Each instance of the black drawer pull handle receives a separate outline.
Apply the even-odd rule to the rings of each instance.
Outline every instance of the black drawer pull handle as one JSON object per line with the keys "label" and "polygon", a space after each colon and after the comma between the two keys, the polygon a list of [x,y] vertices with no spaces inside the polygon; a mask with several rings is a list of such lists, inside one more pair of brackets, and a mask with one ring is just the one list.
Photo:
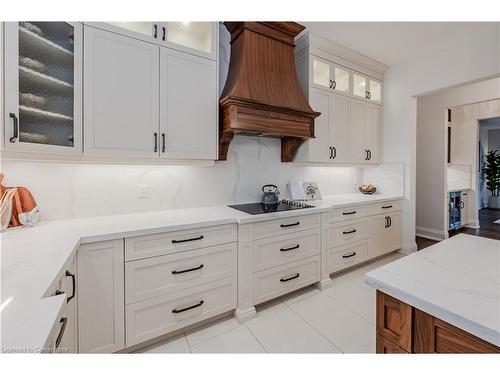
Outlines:
{"label": "black drawer pull handle", "polygon": [[286,248],[281,248],[280,251],[283,252],[289,251],[292,250],[297,249],[301,246],[298,244],[292,247]]}
{"label": "black drawer pull handle", "polygon": [[352,257],[356,255],[356,252],[351,252],[351,253],[343,255],[342,257],[344,258],[348,258]]}
{"label": "black drawer pull handle", "polygon": [[383,206],[380,208],[384,209],[388,209],[394,207],[391,205],[387,205],[389,206]]}
{"label": "black drawer pull handle", "polygon": [[356,211],[351,211],[349,212],[344,212],[341,214],[345,215],[349,215],[356,214]]}
{"label": "black drawer pull handle", "polygon": [[10,116],[13,120],[13,136],[9,138],[10,143],[15,143],[19,136],[19,127],[18,120],[17,116],[13,113],[9,113],[9,118]]}
{"label": "black drawer pull handle", "polygon": [[173,245],[174,244],[179,243],[189,242],[191,241],[202,240],[204,237],[202,234],[201,236],[193,238],[191,238],[180,240],[172,240]]}
{"label": "black drawer pull handle", "polygon": [[172,313],[177,314],[177,313],[181,313],[195,308],[200,306],[204,304],[204,300],[199,300],[201,301],[197,303],[191,306],[190,306],[183,308],[174,308],[172,311]]}
{"label": "black drawer pull handle", "polygon": [[68,303],[69,301],[75,297],[76,289],[76,283],[75,274],[71,273],[70,271],[66,271],[66,277],[71,277],[72,281],[72,292],[71,296],[68,297],[66,302]]}
{"label": "black drawer pull handle", "polygon": [[183,270],[178,271],[176,270],[172,271],[172,274],[177,275],[175,274],[180,274],[194,271],[202,269],[204,266],[203,264],[199,265],[199,266]]}
{"label": "black drawer pull handle", "polygon": [[59,346],[62,340],[66,327],[68,319],[67,317],[64,317],[60,319],[60,323],[62,323],[62,325],[59,333],[56,339],[55,346],[57,348],[59,348]]}
{"label": "black drawer pull handle", "polygon": [[295,222],[297,223],[287,224],[281,224],[280,226],[281,228],[285,228],[295,226],[300,225],[300,221]]}
{"label": "black drawer pull handle", "polygon": [[165,153],[166,151],[165,133],[163,133],[161,134],[162,138],[162,153]]}
{"label": "black drawer pull handle", "polygon": [[343,233],[344,235],[351,234],[356,232],[356,229],[352,229],[354,230],[347,231],[343,231]]}
{"label": "black drawer pull handle", "polygon": [[286,278],[282,278],[281,277],[280,282],[286,282],[297,278],[301,275],[298,273],[296,275]]}
{"label": "black drawer pull handle", "polygon": [[158,149],[158,133],[155,132],[154,135],[154,152],[156,153]]}

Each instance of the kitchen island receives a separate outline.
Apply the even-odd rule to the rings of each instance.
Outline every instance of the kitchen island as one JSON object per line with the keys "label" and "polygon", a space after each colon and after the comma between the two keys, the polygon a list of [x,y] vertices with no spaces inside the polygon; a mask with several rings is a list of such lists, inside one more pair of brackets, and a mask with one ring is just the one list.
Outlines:
{"label": "kitchen island", "polygon": [[500,241],[461,234],[365,274],[365,281],[377,290],[376,327],[378,353],[500,353]]}

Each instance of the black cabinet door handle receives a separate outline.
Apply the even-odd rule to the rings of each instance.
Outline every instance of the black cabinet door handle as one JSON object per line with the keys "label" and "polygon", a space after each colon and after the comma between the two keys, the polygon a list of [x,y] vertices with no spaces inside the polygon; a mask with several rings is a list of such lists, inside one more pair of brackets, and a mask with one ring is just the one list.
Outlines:
{"label": "black cabinet door handle", "polygon": [[388,209],[394,207],[391,205],[387,205],[389,206],[383,206],[380,208],[384,209]]}
{"label": "black cabinet door handle", "polygon": [[368,160],[368,150],[365,150],[365,160],[364,158],[365,161]]}
{"label": "black cabinet door handle", "polygon": [[286,278],[282,278],[281,277],[280,282],[286,282],[297,278],[301,275],[298,273],[296,273],[296,275]]}
{"label": "black cabinet door handle", "polygon": [[15,143],[18,138],[19,134],[19,127],[18,120],[17,116],[13,113],[9,113],[9,117],[13,119],[13,136],[9,139],[11,143]]}
{"label": "black cabinet door handle", "polygon": [[329,159],[332,159],[333,157],[333,150],[331,146],[329,147],[330,153]]}
{"label": "black cabinet door handle", "polygon": [[331,88],[332,90],[333,86],[333,80],[329,80],[329,88]]}
{"label": "black cabinet door handle", "polygon": [[174,244],[179,243],[189,242],[192,241],[201,240],[205,237],[202,235],[194,238],[190,238],[181,240],[172,240],[173,245]]}
{"label": "black cabinet door handle", "polygon": [[300,221],[295,222],[297,223],[287,224],[281,224],[280,227],[283,228],[291,227],[300,225]]}
{"label": "black cabinet door handle", "polygon": [[333,80],[333,84],[332,89],[336,89],[336,82],[337,81]]}
{"label": "black cabinet door handle", "polygon": [[352,257],[356,255],[356,252],[351,252],[351,253],[343,255],[341,256],[344,258],[348,258]]}
{"label": "black cabinet door handle", "polygon": [[352,229],[354,230],[347,231],[343,231],[343,233],[344,235],[351,234],[356,232],[356,229]]}
{"label": "black cabinet door handle", "polygon": [[201,264],[199,266],[187,269],[181,270],[180,271],[176,270],[172,271],[172,274],[176,275],[177,274],[181,274],[198,270],[202,269],[204,266],[205,265]]}
{"label": "black cabinet door handle", "polygon": [[163,25],[162,30],[162,41],[165,41],[166,39],[166,29]]}
{"label": "black cabinet door handle", "polygon": [[392,219],[389,215],[388,217],[389,223],[388,227],[391,227],[392,225]]}
{"label": "black cabinet door handle", "polygon": [[191,306],[190,306],[183,308],[174,308],[172,311],[172,313],[176,313],[175,314],[190,310],[200,306],[204,304],[204,300],[200,300],[199,302]]}
{"label": "black cabinet door handle", "polygon": [[367,91],[365,91],[365,99],[369,99],[369,92]]}
{"label": "black cabinet door handle", "polygon": [[333,153],[332,159],[335,159],[337,154],[336,148],[333,146],[332,145]]}
{"label": "black cabinet door handle", "polygon": [[297,249],[301,246],[298,244],[292,247],[286,248],[281,248],[280,251],[283,252],[289,251],[292,250]]}
{"label": "black cabinet door handle", "polygon": [[368,155],[368,159],[366,160],[371,160],[372,157],[371,150],[367,150]]}
{"label": "black cabinet door handle", "polygon": [[157,37],[158,25],[156,24],[154,24],[154,33],[153,37],[156,39]]}
{"label": "black cabinet door handle", "polygon": [[68,297],[66,302],[68,303],[69,301],[75,297],[76,289],[76,281],[75,274],[74,274],[67,270],[65,274],[66,277],[71,277],[72,281],[72,292],[71,296]]}
{"label": "black cabinet door handle", "polygon": [[68,319],[67,317],[64,317],[60,319],[60,323],[62,324],[61,328],[55,342],[55,347],[58,348],[61,342],[67,325]]}
{"label": "black cabinet door handle", "polygon": [[165,153],[166,149],[165,134],[165,133],[160,134],[162,135],[162,153]]}
{"label": "black cabinet door handle", "polygon": [[351,215],[356,214],[357,211],[352,211],[348,212],[343,212],[342,215]]}
{"label": "black cabinet door handle", "polygon": [[388,228],[388,218],[386,215],[385,220],[385,228]]}
{"label": "black cabinet door handle", "polygon": [[158,148],[158,133],[155,132],[154,135],[154,152],[157,152]]}

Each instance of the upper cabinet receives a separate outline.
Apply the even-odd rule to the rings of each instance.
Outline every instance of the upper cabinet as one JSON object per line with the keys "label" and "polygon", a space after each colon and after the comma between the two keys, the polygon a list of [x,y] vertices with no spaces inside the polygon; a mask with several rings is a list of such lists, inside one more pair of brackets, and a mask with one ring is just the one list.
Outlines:
{"label": "upper cabinet", "polygon": [[[127,36],[86,25],[84,29],[85,48],[84,91],[85,137],[84,150],[87,155],[142,159],[216,160],[217,156],[217,110],[218,106],[217,77],[217,65],[215,60]],[[143,25],[135,28],[145,31],[148,27]],[[179,34],[176,40],[184,38]]]}
{"label": "upper cabinet", "polygon": [[217,23],[213,22],[162,22],[92,22],[86,24],[94,27],[132,37],[163,46],[202,56],[216,60],[216,33],[218,32]]}
{"label": "upper cabinet", "polygon": [[315,138],[308,140],[299,148],[295,161],[304,162],[320,162],[346,164],[372,164],[381,162],[382,125],[383,77],[387,66],[338,44],[306,32],[296,42],[295,56],[298,78],[312,108],[322,114],[315,121]]}
{"label": "upper cabinet", "polygon": [[80,154],[82,149],[82,118],[81,114],[82,100],[82,25],[74,22],[23,22],[5,22],[4,75],[5,79],[4,96],[5,113],[3,133],[3,146],[5,150],[58,154]]}

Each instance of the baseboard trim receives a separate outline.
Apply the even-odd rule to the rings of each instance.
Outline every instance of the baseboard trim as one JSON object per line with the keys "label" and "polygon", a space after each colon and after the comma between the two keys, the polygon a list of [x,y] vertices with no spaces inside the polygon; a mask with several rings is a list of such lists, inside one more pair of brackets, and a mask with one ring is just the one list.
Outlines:
{"label": "baseboard trim", "polygon": [[416,227],[416,236],[437,241],[441,241],[447,238],[447,232],[445,232],[437,230],[431,228],[421,227]]}

